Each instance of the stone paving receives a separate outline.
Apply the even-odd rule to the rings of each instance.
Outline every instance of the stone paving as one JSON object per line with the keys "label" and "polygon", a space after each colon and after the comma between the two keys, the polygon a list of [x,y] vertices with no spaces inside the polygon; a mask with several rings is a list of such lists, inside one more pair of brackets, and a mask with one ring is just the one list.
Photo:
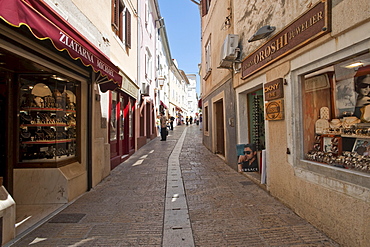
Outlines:
{"label": "stone paving", "polygon": [[[92,190],[83,195],[48,221],[17,241],[12,246],[162,246],[163,236],[168,159],[185,128],[187,128],[179,159],[195,246],[297,246],[340,246],[297,215],[246,177],[229,168],[219,157],[213,154],[202,145],[201,132],[196,124],[189,126],[177,126],[169,135],[166,142],[161,142],[157,137],[139,150],[126,161],[112,171],[110,175]],[[183,246],[181,242],[173,246]]]}

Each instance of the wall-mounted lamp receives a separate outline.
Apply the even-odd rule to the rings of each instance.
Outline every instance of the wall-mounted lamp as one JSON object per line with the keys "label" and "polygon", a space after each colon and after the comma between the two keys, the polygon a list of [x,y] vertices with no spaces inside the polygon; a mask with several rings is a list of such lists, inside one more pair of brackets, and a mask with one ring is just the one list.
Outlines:
{"label": "wall-mounted lamp", "polygon": [[164,84],[165,78],[163,77],[158,77],[158,83],[160,87],[161,90]]}
{"label": "wall-mounted lamp", "polygon": [[276,30],[276,27],[270,26],[271,25],[267,25],[262,27],[247,41],[250,42],[251,42],[266,38],[267,37],[273,32]]}

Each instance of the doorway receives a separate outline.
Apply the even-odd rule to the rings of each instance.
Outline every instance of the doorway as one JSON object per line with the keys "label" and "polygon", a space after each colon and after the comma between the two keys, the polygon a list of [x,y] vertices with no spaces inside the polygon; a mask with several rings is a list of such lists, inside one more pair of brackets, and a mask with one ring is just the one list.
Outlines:
{"label": "doorway", "polygon": [[225,135],[224,128],[224,118],[223,103],[223,99],[219,100],[214,103],[215,115],[215,138],[216,142],[215,149],[215,153],[220,155],[224,157],[225,155],[225,142],[224,133]]}

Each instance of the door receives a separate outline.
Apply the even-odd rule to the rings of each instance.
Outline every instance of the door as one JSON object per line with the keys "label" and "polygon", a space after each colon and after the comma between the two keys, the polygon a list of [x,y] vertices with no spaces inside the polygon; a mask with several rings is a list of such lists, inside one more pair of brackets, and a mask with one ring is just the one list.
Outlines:
{"label": "door", "polygon": [[3,180],[3,183],[6,188],[6,183],[8,180],[7,173],[8,167],[7,152],[8,148],[7,141],[7,123],[6,119],[8,119],[7,110],[7,100],[8,102],[7,94],[8,96],[7,89],[7,72],[4,72],[0,71],[0,176]]}
{"label": "door", "polygon": [[255,144],[257,152],[257,156],[259,161],[260,166],[259,173],[262,171],[261,166],[262,165],[261,158],[261,151],[265,149],[265,125],[263,93],[263,89],[256,91],[248,94],[247,97],[249,122],[248,120],[249,138],[249,143]]}
{"label": "door", "polygon": [[134,116],[135,112],[135,100],[131,98],[129,98],[128,109],[128,133],[129,143],[128,147],[129,149],[129,153],[133,153],[135,148],[135,138],[134,136],[135,120]]}
{"label": "door", "polygon": [[117,108],[119,106],[117,98],[118,95],[117,92],[112,91],[111,93],[110,108],[110,114],[109,119],[110,117],[109,123],[110,147],[111,159],[118,156],[119,151],[118,130],[119,125],[118,121],[119,117],[119,112]]}
{"label": "door", "polygon": [[223,104],[223,100],[222,100],[215,102],[215,111],[216,133],[216,153],[221,155],[224,156],[225,156],[224,130],[224,119]]}

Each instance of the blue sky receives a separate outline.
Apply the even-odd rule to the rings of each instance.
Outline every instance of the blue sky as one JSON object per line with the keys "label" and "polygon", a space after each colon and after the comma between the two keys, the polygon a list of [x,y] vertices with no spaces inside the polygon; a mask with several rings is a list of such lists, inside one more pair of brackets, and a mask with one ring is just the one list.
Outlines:
{"label": "blue sky", "polygon": [[[177,60],[179,69],[180,69],[190,74],[196,74],[198,83],[199,85],[198,65],[201,61],[200,44],[200,14],[198,5],[189,0],[158,0],[161,16],[164,17],[166,30],[169,42],[172,58]],[[198,91],[199,94],[199,89],[197,85]]]}

